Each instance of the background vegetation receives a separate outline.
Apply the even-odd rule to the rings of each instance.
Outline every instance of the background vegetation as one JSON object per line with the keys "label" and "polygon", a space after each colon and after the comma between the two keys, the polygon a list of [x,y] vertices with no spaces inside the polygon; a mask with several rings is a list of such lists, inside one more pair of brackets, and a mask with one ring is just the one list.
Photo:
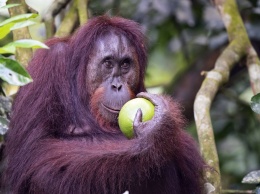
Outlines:
{"label": "background vegetation", "polygon": [[[197,138],[193,106],[195,98],[204,78],[200,73],[212,70],[217,59],[227,46],[230,39],[222,19],[213,1],[201,0],[118,0],[65,1],[60,10],[51,11],[52,0],[39,1],[27,0],[28,7],[18,14],[31,14],[30,16],[13,21],[12,25],[23,22],[29,22],[23,25],[28,27],[32,39],[42,41],[53,36],[65,36],[71,34],[76,28],[87,20],[84,10],[88,10],[88,18],[103,14],[117,15],[137,21],[141,24],[147,36],[149,49],[149,65],[147,70],[145,83],[150,92],[169,94],[182,103],[185,116],[189,122],[188,127],[190,133]],[[253,94],[250,84],[250,80],[246,64],[246,58],[242,58],[231,70],[229,81],[220,87],[212,104],[210,111],[220,165],[222,188],[227,189],[254,189],[255,185],[240,184],[242,179],[249,171],[260,169],[260,117],[250,107],[250,101]],[[260,0],[237,0],[238,9],[252,44],[259,55],[260,52]],[[26,84],[6,84],[6,80],[2,77],[0,72],[2,91],[0,111],[2,122],[0,126],[0,131],[2,138],[8,127],[12,97],[18,87],[12,86]],[[1,56],[14,59],[12,54],[16,53],[16,59],[25,67],[27,62],[18,58],[17,49],[10,52],[0,50]],[[6,37],[0,37],[0,47],[12,43],[16,37],[11,33],[6,33]],[[0,13],[0,23],[11,17],[6,8],[1,8]],[[24,47],[45,47],[37,43],[31,45],[27,42]],[[29,76],[19,70],[14,72],[19,75]],[[10,1],[7,3],[24,3],[24,1]],[[4,34],[2,29],[0,24],[0,35]],[[8,32],[13,30],[9,25]],[[51,13],[56,13],[55,18]],[[5,0],[0,2],[4,4]]]}

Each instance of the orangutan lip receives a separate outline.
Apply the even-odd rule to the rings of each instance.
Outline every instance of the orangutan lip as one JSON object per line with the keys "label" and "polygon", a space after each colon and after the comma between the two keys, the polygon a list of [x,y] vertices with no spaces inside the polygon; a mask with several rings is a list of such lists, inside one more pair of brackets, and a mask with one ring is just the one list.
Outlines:
{"label": "orangutan lip", "polygon": [[102,103],[102,106],[107,110],[110,112],[118,114],[120,110],[114,109],[111,108],[107,106]]}

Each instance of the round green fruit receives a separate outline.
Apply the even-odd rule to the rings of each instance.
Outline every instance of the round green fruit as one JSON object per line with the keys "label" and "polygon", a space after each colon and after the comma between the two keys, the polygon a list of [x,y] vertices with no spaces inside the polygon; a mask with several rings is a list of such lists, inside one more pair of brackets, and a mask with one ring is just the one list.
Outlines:
{"label": "round green fruit", "polygon": [[134,136],[133,126],[133,122],[137,113],[138,109],[141,109],[142,113],[142,122],[147,121],[153,118],[154,114],[154,106],[149,100],[142,98],[137,98],[133,99],[124,104],[119,113],[118,121],[119,125],[120,128],[123,134],[129,139],[133,138]]}

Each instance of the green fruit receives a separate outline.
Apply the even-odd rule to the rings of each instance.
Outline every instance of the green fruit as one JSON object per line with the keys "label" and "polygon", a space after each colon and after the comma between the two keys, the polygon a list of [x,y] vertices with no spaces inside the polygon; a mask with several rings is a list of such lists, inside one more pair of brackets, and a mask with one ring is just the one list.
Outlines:
{"label": "green fruit", "polygon": [[139,108],[142,112],[142,122],[147,121],[153,118],[154,114],[154,106],[149,100],[142,98],[136,98],[134,99],[133,99],[124,104],[125,105],[121,108],[118,119],[120,129],[126,137],[130,139],[134,137],[133,124],[134,119]]}

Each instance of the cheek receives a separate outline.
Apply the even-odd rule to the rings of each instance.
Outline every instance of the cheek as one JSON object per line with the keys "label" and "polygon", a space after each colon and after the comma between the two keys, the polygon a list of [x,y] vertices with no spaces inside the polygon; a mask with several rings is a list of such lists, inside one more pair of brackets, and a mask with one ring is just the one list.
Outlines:
{"label": "cheek", "polygon": [[89,88],[87,88],[90,95],[93,95],[95,91],[99,88],[102,82],[102,76],[100,76],[97,70],[95,69],[97,68],[93,68],[93,65],[89,64],[87,70],[88,73],[87,74],[86,83],[87,81],[87,87]]}
{"label": "cheek", "polygon": [[96,90],[91,96],[90,104],[90,108],[93,115],[98,115],[99,113],[100,105],[100,101],[101,103],[104,93],[104,89],[105,88],[101,87],[97,89]]}

